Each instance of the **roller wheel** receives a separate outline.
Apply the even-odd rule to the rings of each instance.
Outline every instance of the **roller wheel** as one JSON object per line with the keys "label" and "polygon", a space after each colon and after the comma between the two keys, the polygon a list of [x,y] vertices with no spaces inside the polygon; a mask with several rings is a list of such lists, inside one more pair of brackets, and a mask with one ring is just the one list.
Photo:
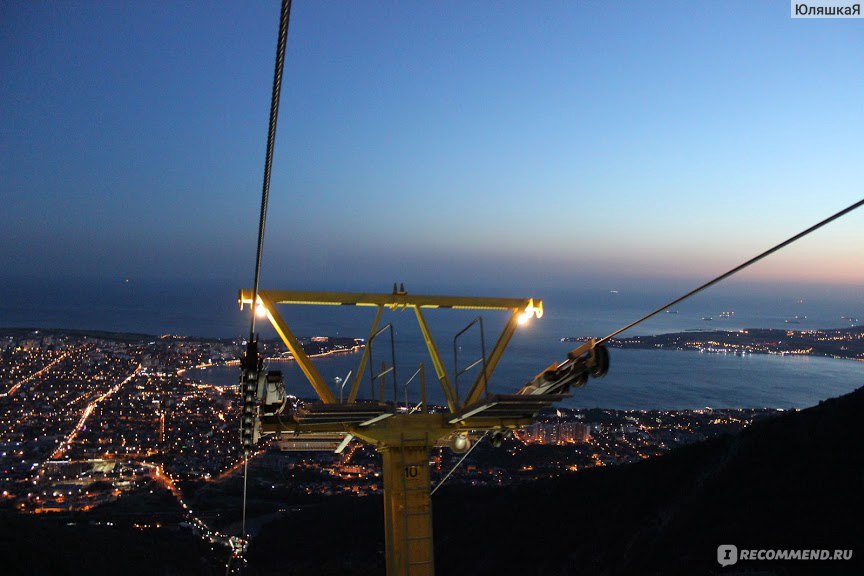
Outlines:
{"label": "roller wheel", "polygon": [[493,447],[498,448],[502,446],[504,438],[504,434],[500,432],[495,432],[491,434],[490,440]]}
{"label": "roller wheel", "polygon": [[597,345],[593,350],[593,365],[590,373],[593,378],[601,378],[607,374],[609,366],[609,354],[607,348],[601,345]]}

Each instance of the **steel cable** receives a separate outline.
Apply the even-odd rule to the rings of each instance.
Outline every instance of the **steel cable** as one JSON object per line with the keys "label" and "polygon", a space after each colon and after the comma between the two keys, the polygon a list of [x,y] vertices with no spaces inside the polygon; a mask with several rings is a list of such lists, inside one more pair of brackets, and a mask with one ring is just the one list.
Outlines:
{"label": "steel cable", "polygon": [[[274,150],[286,50],[291,7],[291,0],[282,0],[271,100],[260,211],[254,274],[249,340],[251,344],[255,339],[255,327],[264,237],[271,179]],[[246,539],[246,519],[248,476],[248,455],[244,446],[244,453],[241,531],[241,554],[245,553]],[[230,570],[230,561],[226,570]]]}
{"label": "steel cable", "polygon": [[602,344],[648,319],[694,295],[699,292],[727,278],[775,252],[804,237],[833,221],[864,205],[864,198],[805,230],[754,257],[674,300],[597,341],[597,345]]}
{"label": "steel cable", "polygon": [[273,82],[264,171],[257,243],[253,289],[252,310],[250,328],[250,341],[254,338],[257,298],[259,289],[260,273],[268,203],[274,150],[282,83],[288,29],[290,20],[291,0],[283,0],[282,4],[275,66]]}

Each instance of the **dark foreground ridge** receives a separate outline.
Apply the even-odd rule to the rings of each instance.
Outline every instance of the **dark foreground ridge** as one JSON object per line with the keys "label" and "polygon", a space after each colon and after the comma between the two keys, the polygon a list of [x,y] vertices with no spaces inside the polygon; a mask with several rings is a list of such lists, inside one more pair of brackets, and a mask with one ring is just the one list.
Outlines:
{"label": "dark foreground ridge", "polygon": [[[684,574],[862,574],[864,550],[864,453],[861,449],[864,388],[799,412],[790,412],[758,422],[736,435],[726,435],[673,451],[667,455],[630,465],[586,470],[572,476],[509,488],[446,487],[433,498],[438,575]],[[266,526],[251,548],[252,574],[383,574],[381,500],[339,498]],[[733,544],[740,549],[854,549],[852,561],[745,561],[723,568],[716,561],[718,545]]]}
{"label": "dark foreground ridge", "polygon": [[[437,575],[714,574],[864,574],[864,496],[864,453],[861,449],[864,388],[805,410],[768,417],[733,435],[724,435],[634,464],[593,468],[552,480],[541,480],[509,487],[447,486],[433,497],[436,546]],[[184,531],[145,531],[94,524],[91,516],[46,517],[0,513],[0,555],[3,559],[1,574],[224,574],[224,550],[211,548]],[[336,496],[310,502],[264,526],[250,548],[250,564],[244,575],[383,575],[383,518],[381,497]],[[137,497],[120,500],[99,512],[99,519],[175,523],[183,517],[172,498],[144,486]],[[718,545],[733,544],[740,549],[853,549],[852,561],[744,561],[722,568],[716,561]]]}

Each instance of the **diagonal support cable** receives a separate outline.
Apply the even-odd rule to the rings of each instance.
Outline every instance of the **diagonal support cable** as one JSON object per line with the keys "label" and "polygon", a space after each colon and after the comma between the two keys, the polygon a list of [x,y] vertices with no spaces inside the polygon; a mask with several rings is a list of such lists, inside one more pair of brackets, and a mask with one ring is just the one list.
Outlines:
{"label": "diagonal support cable", "polygon": [[430,496],[435,494],[435,493],[450,477],[461,465],[464,461],[471,453],[482,441],[488,434],[488,430],[466,451],[458,461],[436,485],[430,492]]}
{"label": "diagonal support cable", "polygon": [[815,231],[833,221],[864,205],[864,198],[805,230],[754,257],[674,300],[597,341],[595,345],[600,345],[656,315],[707,288],[729,277]]}

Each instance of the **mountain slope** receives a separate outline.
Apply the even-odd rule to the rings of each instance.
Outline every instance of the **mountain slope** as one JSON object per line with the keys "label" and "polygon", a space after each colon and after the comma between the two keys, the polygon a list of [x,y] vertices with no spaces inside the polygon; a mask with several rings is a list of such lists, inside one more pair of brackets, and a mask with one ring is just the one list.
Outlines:
{"label": "mountain slope", "polygon": [[[589,470],[568,478],[507,491],[485,491],[470,495],[462,490],[450,491],[436,506],[439,565],[443,573],[520,574],[616,574],[721,573],[738,569],[757,570],[761,573],[860,573],[864,553],[862,519],[864,508],[864,453],[861,449],[864,390],[860,390],[800,412],[791,412],[757,423],[735,436],[722,436],[651,460],[618,468]],[[723,569],[716,561],[717,546],[730,543],[741,549],[795,548],[856,549],[858,554],[851,562],[754,561]],[[453,547],[464,538],[478,554],[466,564],[455,557]]]}
{"label": "mountain slope", "polygon": [[[679,574],[764,574],[863,573],[864,523],[864,453],[861,449],[864,390],[860,390],[800,412],[790,412],[756,423],[739,434],[723,436],[632,465],[586,470],[555,481],[540,481],[515,488],[446,487],[433,498],[436,547],[436,572],[441,575]],[[338,498],[266,526],[250,550],[251,574],[383,574],[382,500],[374,498]],[[716,561],[718,545],[731,543],[741,549],[775,548],[854,549],[856,556],[845,562],[753,561],[722,568]]]}

